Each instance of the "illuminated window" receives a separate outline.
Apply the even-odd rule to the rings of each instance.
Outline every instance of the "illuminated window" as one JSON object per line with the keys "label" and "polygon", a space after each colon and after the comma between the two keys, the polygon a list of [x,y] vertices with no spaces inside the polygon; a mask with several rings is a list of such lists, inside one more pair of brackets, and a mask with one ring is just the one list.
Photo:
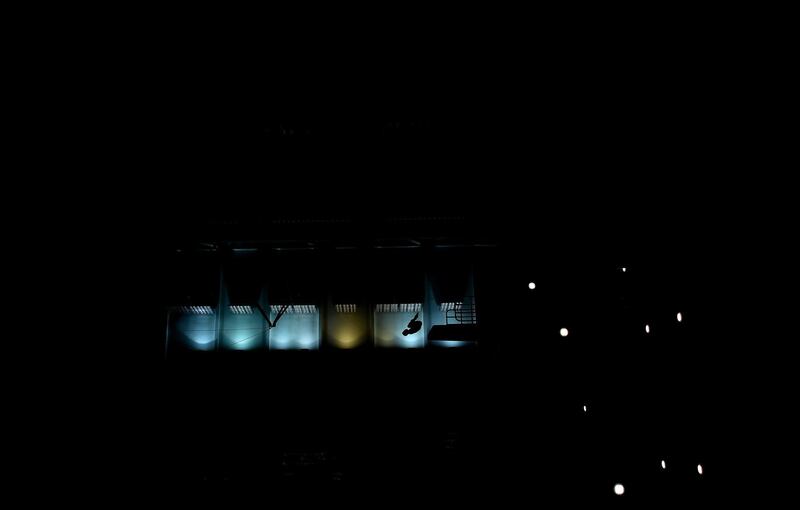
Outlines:
{"label": "illuminated window", "polygon": [[351,314],[357,312],[357,304],[336,304],[335,307],[337,313],[344,313]]}
{"label": "illuminated window", "polygon": [[177,311],[183,313],[189,314],[206,315],[213,315],[214,311],[212,306],[196,306],[188,305],[186,306],[181,306],[177,307]]}
{"label": "illuminated window", "polygon": [[441,303],[440,308],[441,312],[448,312],[446,311],[461,309],[463,305],[463,303],[457,302],[448,302],[444,303]]}

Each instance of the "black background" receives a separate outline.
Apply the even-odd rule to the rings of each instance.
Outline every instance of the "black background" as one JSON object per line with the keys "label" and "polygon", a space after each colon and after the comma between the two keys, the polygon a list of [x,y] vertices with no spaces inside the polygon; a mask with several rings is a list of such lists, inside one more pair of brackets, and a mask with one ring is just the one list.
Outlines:
{"label": "black background", "polygon": [[[712,28],[725,23],[713,17],[649,15],[576,18],[539,12],[529,20],[506,16],[490,30],[468,23],[453,31],[427,26],[425,38],[411,28],[314,40],[293,29],[262,38],[257,30],[215,31],[212,26],[170,21],[158,27],[131,31],[125,43],[90,60],[103,71],[90,89],[104,105],[88,140],[94,172],[73,176],[92,200],[73,199],[61,233],[71,245],[67,264],[90,279],[78,284],[95,308],[81,325],[87,349],[80,363],[63,369],[75,384],[60,401],[55,414],[90,418],[66,426],[70,452],[93,459],[85,474],[144,488],[164,486],[249,491],[286,489],[280,476],[259,463],[258,451],[271,460],[292,449],[335,451],[356,464],[347,487],[416,493],[429,486],[447,495],[562,497],[593,501],[608,498],[617,477],[625,477],[631,501],[690,500],[707,496],[722,469],[719,452],[725,440],[728,358],[739,341],[719,329],[732,303],[729,276],[738,272],[737,232],[751,220],[752,197],[740,194],[743,180],[724,169],[754,157],[741,135],[748,109],[738,101],[739,60],[748,47]],[[496,241],[496,270],[489,283],[494,350],[461,359],[457,368],[434,356],[389,358],[249,360],[243,366],[214,361],[176,370],[161,359],[164,253],[204,231],[258,218],[346,216],[369,222],[409,209],[434,216],[463,215],[469,229]],[[257,391],[233,397],[221,386],[183,401],[178,380],[241,378],[243,386],[298,368],[314,374],[293,393],[254,408]],[[677,307],[686,314],[686,333],[671,332],[644,349],[611,319],[622,296],[668,319]],[[277,428],[287,434],[269,446],[209,440],[199,433],[165,433],[200,416],[218,430],[232,418],[255,425],[285,413],[295,417]],[[426,374],[410,397],[399,385],[382,404],[363,381],[405,371],[410,365]],[[581,330],[604,330],[601,344],[565,344],[550,333],[563,313],[576,317]],[[357,391],[347,398],[303,392],[342,372]],[[441,394],[429,388],[448,374],[470,387],[442,405]],[[658,477],[659,450],[668,449],[679,471],[666,482]],[[367,429],[371,420],[398,417],[396,429],[383,436]],[[529,280],[557,282],[557,291],[532,297],[525,286]],[[447,437],[458,437],[456,460],[439,457]],[[629,266],[634,288],[618,288],[621,265]],[[693,474],[693,463],[702,461],[710,471],[702,485]],[[333,415],[349,418],[323,430],[303,424],[325,422]],[[525,323],[501,320],[508,302]],[[579,410],[586,400],[604,410],[585,418]],[[371,227],[357,234],[367,243],[377,234]]]}

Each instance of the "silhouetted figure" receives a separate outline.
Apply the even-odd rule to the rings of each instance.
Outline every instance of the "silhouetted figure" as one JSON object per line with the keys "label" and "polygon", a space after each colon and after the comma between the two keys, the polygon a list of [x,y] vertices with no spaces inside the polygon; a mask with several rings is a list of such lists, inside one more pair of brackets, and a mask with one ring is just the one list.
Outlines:
{"label": "silhouetted figure", "polygon": [[407,329],[404,330],[402,334],[406,336],[417,333],[422,327],[422,322],[418,320],[419,311],[414,317],[408,324]]}

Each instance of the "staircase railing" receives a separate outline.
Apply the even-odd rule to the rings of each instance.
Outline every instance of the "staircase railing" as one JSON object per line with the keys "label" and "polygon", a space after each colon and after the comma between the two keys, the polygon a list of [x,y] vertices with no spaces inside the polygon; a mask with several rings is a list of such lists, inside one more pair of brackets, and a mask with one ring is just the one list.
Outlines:
{"label": "staircase railing", "polygon": [[468,302],[466,303],[461,303],[454,305],[456,306],[445,313],[446,324],[477,324],[477,319],[476,308],[474,302]]}

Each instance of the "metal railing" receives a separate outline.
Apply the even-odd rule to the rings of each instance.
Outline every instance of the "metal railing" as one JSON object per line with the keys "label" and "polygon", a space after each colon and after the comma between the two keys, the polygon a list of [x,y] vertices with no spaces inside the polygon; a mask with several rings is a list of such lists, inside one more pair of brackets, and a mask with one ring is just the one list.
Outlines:
{"label": "metal railing", "polygon": [[454,308],[447,311],[445,315],[446,323],[447,325],[451,324],[476,324],[477,322],[476,308],[474,302],[469,302],[465,303],[458,303]]}

